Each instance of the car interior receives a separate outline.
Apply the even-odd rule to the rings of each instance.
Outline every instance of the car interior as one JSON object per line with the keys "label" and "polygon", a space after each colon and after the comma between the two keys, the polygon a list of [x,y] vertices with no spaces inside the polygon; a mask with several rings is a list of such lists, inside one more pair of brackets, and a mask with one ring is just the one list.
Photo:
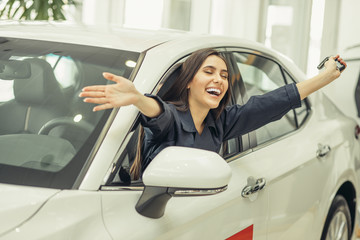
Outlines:
{"label": "car interior", "polygon": [[[106,121],[101,120],[107,118],[111,111],[92,112],[94,104],[84,103],[82,98],[78,96],[84,86],[99,84],[112,84],[102,77],[102,73],[106,71],[129,77],[133,69],[125,66],[124,59],[130,59],[135,62],[139,53],[122,53],[121,51],[117,54],[107,49],[102,50],[90,47],[66,46],[61,44],[36,42],[37,41],[24,40],[22,46],[19,40],[12,41],[9,39],[0,45],[0,51],[5,51],[0,60],[0,152],[0,164],[9,167],[19,167],[30,170],[32,169],[55,173],[60,171],[70,163],[74,156],[83,154],[85,148],[89,150],[89,139],[93,135],[92,142],[96,141],[94,130],[103,128],[99,124],[104,125]],[[31,44],[33,48],[23,47]],[[63,50],[54,51],[58,48]]]}

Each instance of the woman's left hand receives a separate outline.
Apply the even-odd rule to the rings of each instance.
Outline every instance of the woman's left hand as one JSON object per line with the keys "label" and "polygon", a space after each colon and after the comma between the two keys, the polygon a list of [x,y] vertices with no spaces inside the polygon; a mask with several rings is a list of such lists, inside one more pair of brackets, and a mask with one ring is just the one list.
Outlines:
{"label": "woman's left hand", "polygon": [[[325,64],[325,71],[329,71],[327,72],[334,76],[334,79],[338,78],[342,72],[346,69],[347,65],[345,61],[338,55],[334,56],[336,57],[330,57],[328,61]],[[335,61],[336,60],[345,66],[345,68],[340,72]]]}
{"label": "woman's left hand", "polygon": [[[346,69],[346,63],[339,55],[334,56],[336,57],[330,57],[328,61],[325,62],[325,71],[323,71],[317,75],[311,78],[296,84],[297,87],[300,95],[301,100],[302,100],[314,92],[325,86],[333,81],[338,78],[343,70]],[[340,72],[335,61],[336,60],[338,61],[345,66],[345,68]]]}

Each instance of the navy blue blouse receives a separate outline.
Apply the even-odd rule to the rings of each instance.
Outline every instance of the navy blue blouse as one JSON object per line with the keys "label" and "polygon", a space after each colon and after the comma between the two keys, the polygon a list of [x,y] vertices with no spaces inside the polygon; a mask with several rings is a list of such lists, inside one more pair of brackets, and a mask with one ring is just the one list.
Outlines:
{"label": "navy blue blouse", "polygon": [[156,99],[162,105],[164,112],[156,118],[148,118],[142,114],[141,120],[145,133],[143,148],[143,152],[142,171],[146,168],[151,161],[160,151],[169,146],[181,146],[197,148],[219,152],[222,142],[232,138],[240,136],[281,118],[290,110],[301,106],[300,96],[294,82],[262,95],[252,96],[246,104],[242,105],[234,105],[226,107],[217,120],[210,111],[206,118],[203,131],[200,135],[196,129],[190,111],[180,111],[172,104],[166,103],[157,96],[151,95],[146,95]]}

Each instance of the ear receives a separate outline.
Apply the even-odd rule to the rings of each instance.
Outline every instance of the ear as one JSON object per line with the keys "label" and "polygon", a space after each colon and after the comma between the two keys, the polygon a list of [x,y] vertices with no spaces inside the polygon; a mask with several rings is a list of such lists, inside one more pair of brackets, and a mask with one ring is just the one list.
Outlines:
{"label": "ear", "polygon": [[187,85],[186,89],[187,88],[188,91],[191,87],[192,83],[192,82],[191,80]]}

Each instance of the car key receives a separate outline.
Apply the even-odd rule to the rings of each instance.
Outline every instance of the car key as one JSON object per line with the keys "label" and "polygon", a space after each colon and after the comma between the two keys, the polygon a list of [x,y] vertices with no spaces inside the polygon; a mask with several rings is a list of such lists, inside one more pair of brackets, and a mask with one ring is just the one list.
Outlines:
{"label": "car key", "polygon": [[317,67],[319,70],[323,68],[326,61],[328,61],[330,57],[328,56],[329,57],[325,57],[320,63]]}
{"label": "car key", "polygon": [[[337,67],[337,68],[340,72],[345,69],[345,65],[341,64],[338,60],[339,59],[335,59],[335,60]],[[320,63],[317,67],[319,70],[323,68],[325,63],[325,62],[329,60],[330,56],[326,57],[320,62]]]}
{"label": "car key", "polygon": [[337,60],[339,59],[335,59],[335,63],[337,64],[337,68],[340,72],[345,69],[345,65],[344,65]]}

